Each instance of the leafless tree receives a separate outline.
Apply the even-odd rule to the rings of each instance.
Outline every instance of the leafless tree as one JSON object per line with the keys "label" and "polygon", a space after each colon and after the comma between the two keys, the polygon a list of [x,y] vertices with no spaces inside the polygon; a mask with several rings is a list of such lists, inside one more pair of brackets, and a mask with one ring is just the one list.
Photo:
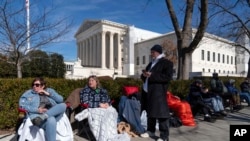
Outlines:
{"label": "leafless tree", "polygon": [[[0,52],[8,56],[7,62],[15,65],[17,69],[17,77],[22,79],[22,65],[24,60],[28,58],[27,39],[30,39],[31,47],[30,45],[30,50],[39,49],[48,44],[58,39],[67,33],[68,33],[72,23],[68,18],[62,17],[60,19],[59,15],[56,19],[50,15],[55,15],[53,12],[53,8],[49,9],[44,8],[38,12],[31,11],[30,21],[30,25],[29,36],[27,36],[27,27],[25,1],[23,1],[21,5],[19,0],[1,0],[0,3]],[[36,5],[30,5],[30,10],[31,7]]]}
{"label": "leafless tree", "polygon": [[[172,3],[172,0],[165,0],[167,7],[175,32],[177,39],[178,60],[178,64],[177,79],[189,79],[190,65],[190,64],[192,53],[197,47],[197,46],[203,37],[208,23],[208,0],[197,0],[187,0],[182,3],[186,2],[185,6],[185,10],[183,19],[177,19],[182,17],[178,16],[177,17],[174,7]],[[197,11],[199,11],[199,13],[195,13],[195,15],[199,16],[198,25],[197,30],[193,31],[192,28],[194,25],[192,24],[194,12],[195,7],[197,7]],[[183,22],[182,27],[180,24],[182,20]],[[194,33],[194,38],[193,36]]]}
{"label": "leafless tree", "polygon": [[[212,24],[215,30],[216,30],[216,34],[217,34],[235,42],[231,44],[236,47],[238,51],[242,51],[239,53],[244,54],[248,54],[248,56],[250,56],[249,40],[250,40],[250,1],[248,0],[235,0],[231,1],[225,0],[211,0],[209,4],[213,10],[211,14],[211,20],[209,20]],[[248,63],[248,68],[247,77],[250,78],[250,59],[249,57]]]}

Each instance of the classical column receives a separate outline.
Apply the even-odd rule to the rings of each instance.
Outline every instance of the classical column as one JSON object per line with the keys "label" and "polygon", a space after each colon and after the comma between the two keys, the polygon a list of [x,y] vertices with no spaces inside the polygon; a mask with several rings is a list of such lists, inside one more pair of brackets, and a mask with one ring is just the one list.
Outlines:
{"label": "classical column", "polygon": [[106,69],[106,59],[105,58],[106,52],[105,47],[106,43],[105,39],[106,41],[105,36],[106,32],[104,31],[102,31],[101,34],[101,65],[102,69]]}
{"label": "classical column", "polygon": [[93,37],[92,35],[89,39],[89,50],[90,48],[89,53],[89,66],[93,66]]}
{"label": "classical column", "polygon": [[114,53],[113,49],[114,51],[113,40],[113,36],[114,34],[110,32],[110,44],[109,48],[110,50],[109,63],[109,69],[113,69],[114,67],[114,60],[113,62],[114,58],[113,60],[114,55],[113,51]]}
{"label": "classical column", "polygon": [[83,64],[85,67],[87,62],[86,61],[86,56],[87,50],[86,46],[87,48],[86,43],[86,38],[83,42],[83,53],[82,56],[83,54],[82,58]]}
{"label": "classical column", "polygon": [[97,55],[96,53],[97,63],[97,67],[101,67],[101,35],[99,32],[97,35],[97,53],[96,51]]}
{"label": "classical column", "polygon": [[93,39],[93,52],[94,50],[93,55],[93,66],[96,67],[97,65],[97,36],[98,35],[94,34]]}
{"label": "classical column", "polygon": [[117,34],[117,38],[118,42],[117,40],[118,49],[116,50],[118,50],[117,61],[118,66],[117,67],[118,70],[121,70],[122,60],[122,55],[120,54],[122,54],[120,41],[121,41],[120,37],[121,38],[120,34]]}

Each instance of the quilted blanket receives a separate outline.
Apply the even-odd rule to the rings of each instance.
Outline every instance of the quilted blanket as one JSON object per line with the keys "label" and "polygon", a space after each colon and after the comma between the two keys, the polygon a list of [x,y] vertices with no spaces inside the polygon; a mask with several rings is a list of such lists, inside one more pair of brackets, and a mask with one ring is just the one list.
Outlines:
{"label": "quilted blanket", "polygon": [[76,120],[80,121],[86,118],[88,118],[88,122],[90,127],[90,129],[92,132],[97,141],[115,141],[119,140],[126,141],[130,141],[130,136],[127,134],[118,134],[117,131],[117,122],[118,114],[116,110],[111,106],[106,109],[104,108],[89,108],[84,110],[76,115],[75,118]]}

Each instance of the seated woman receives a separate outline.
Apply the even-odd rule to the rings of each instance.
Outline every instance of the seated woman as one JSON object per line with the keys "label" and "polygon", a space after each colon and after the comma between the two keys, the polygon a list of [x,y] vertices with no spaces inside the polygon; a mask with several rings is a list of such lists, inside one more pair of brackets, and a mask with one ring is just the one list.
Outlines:
{"label": "seated woman", "polygon": [[117,124],[118,114],[116,110],[111,106],[111,101],[106,89],[102,88],[101,87],[99,81],[97,77],[93,75],[92,75],[88,77],[88,85],[81,90],[80,93],[80,104],[87,108],[85,109],[76,115],[75,118],[76,120],[81,121],[86,118],[88,119],[89,126],[96,140],[101,141],[114,140],[118,137],[117,128]]}
{"label": "seated woman", "polygon": [[27,90],[20,98],[19,101],[19,106],[26,111],[27,111],[27,115],[31,120],[33,124],[34,125],[45,130],[45,137],[46,141],[55,141],[56,139],[57,127],[57,121],[58,121],[62,118],[64,113],[66,109],[66,105],[63,100],[63,97],[57,93],[54,89],[46,87],[46,82],[43,78],[40,77],[36,78],[32,81],[32,89]]}

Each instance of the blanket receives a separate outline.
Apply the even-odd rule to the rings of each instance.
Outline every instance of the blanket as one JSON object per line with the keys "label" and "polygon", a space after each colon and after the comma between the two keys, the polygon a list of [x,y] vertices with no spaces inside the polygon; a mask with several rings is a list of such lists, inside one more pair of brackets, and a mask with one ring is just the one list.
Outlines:
{"label": "blanket", "polygon": [[[30,118],[27,118],[21,125],[18,130],[18,135],[20,136],[18,141],[45,141],[44,131],[43,129],[36,126],[33,126],[32,122],[31,122]],[[73,141],[73,134],[72,130],[71,125],[65,113],[62,118],[57,122],[57,130],[56,141]]]}
{"label": "blanket", "polygon": [[111,106],[110,105],[107,109],[103,108],[89,108],[84,110],[76,115],[75,118],[76,120],[81,121],[86,118],[88,119],[89,127],[97,141],[118,141],[116,140],[123,141],[130,141],[130,136],[126,133],[122,134],[118,134],[117,131],[117,122],[118,114],[116,110]]}

